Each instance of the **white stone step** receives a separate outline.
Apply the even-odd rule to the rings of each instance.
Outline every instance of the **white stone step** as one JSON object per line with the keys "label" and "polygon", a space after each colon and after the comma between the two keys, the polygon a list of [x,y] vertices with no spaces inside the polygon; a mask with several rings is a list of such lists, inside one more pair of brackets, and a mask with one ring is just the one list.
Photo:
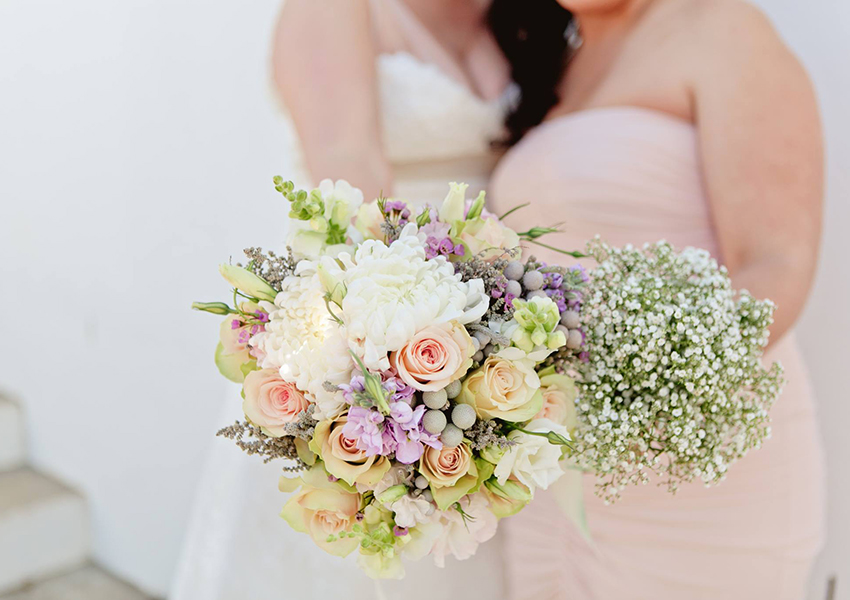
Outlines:
{"label": "white stone step", "polygon": [[24,452],[24,446],[23,423],[19,406],[11,401],[0,396],[0,471],[5,471],[17,468],[23,464]]}
{"label": "white stone step", "polygon": [[75,571],[26,586],[5,596],[0,596],[0,600],[151,600],[148,596],[111,576],[94,566],[89,565]]}
{"label": "white stone step", "polygon": [[81,496],[54,480],[27,468],[20,469],[0,474],[0,594],[30,582],[78,567],[85,563],[89,555],[89,524],[85,502]]}

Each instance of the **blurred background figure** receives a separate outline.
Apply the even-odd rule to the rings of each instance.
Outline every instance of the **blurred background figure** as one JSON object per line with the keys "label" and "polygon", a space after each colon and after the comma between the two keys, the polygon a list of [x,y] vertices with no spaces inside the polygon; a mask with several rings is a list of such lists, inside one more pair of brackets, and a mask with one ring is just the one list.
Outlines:
{"label": "blurred background figure", "polygon": [[[500,161],[489,187],[498,215],[532,198],[533,205],[509,217],[520,232],[552,219],[564,223],[564,233],[546,241],[560,248],[582,248],[590,230],[615,246],[640,245],[664,239],[676,246],[706,248],[728,267],[734,286],[777,302],[767,359],[784,365],[787,384],[771,414],[772,436],[761,449],[748,455],[719,487],[706,488],[700,480],[680,487],[674,497],[659,480],[623,493],[623,499],[610,507],[594,493],[595,476],[586,476],[584,494],[590,543],[565,519],[556,499],[558,488],[540,494],[528,508],[502,524],[510,599],[668,598],[803,599],[811,568],[824,540],[824,472],[821,439],[806,364],[797,348],[793,327],[808,296],[819,252],[823,185],[822,145],[817,104],[806,74],[758,9],[742,2],[686,0],[562,0],[522,4],[495,1],[496,33],[517,74],[527,72],[510,128],[515,145]],[[571,22],[583,41],[564,67],[545,58],[558,49],[534,41],[539,37],[560,40]],[[560,260],[555,252],[532,247],[529,251],[548,262]],[[560,78],[542,71],[547,63]]]}
{"label": "blurred background figure", "polygon": [[[465,2],[372,3],[359,23],[390,23],[368,52],[346,56],[367,71],[366,78],[304,74],[285,62],[287,53],[328,60],[283,25],[275,29],[280,3],[251,3],[82,0],[74,3],[9,1],[0,4],[0,263],[1,297],[0,407],[0,481],[0,595],[36,582],[10,598],[73,598],[69,590],[84,590],[85,598],[165,597],[174,579],[197,490],[198,505],[189,544],[203,529],[225,531],[241,507],[218,502],[210,481],[222,486],[276,475],[211,435],[239,409],[234,391],[214,375],[209,355],[217,337],[204,319],[187,312],[191,300],[220,292],[220,280],[209,266],[261,238],[269,248],[281,246],[285,233],[271,218],[258,223],[244,208],[246,198],[276,201],[281,219],[286,212],[270,183],[275,173],[309,182],[309,173],[349,178],[371,196],[382,190],[411,198],[442,197],[444,181],[457,178],[482,186],[497,157],[488,153],[489,141],[500,137],[501,100],[508,73],[479,19],[487,7]],[[824,243],[814,293],[796,329],[813,376],[830,470],[826,546],[809,582],[808,598],[823,599],[829,576],[838,574],[837,599],[847,593],[850,520],[845,508],[848,489],[844,424],[849,417],[843,373],[850,322],[850,278],[846,268],[850,148],[846,110],[850,97],[850,80],[836,61],[849,52],[850,7],[839,0],[759,2],[813,76],[826,127],[828,178]],[[351,89],[352,99],[342,109],[295,105],[299,86],[303,95],[323,89]],[[292,113],[309,171],[303,170],[275,98],[281,98]],[[238,562],[210,575],[212,587],[238,572]],[[207,547],[209,565],[221,565],[228,548]],[[335,139],[346,117],[359,137]],[[317,125],[310,110],[329,110],[331,121]],[[282,502],[273,490],[265,497],[274,515]],[[289,532],[279,522],[260,545]],[[275,552],[268,552],[262,570],[279,567]],[[460,135],[444,126],[462,112]],[[144,591],[123,588],[103,569]],[[203,464],[228,467],[218,473],[211,466],[198,487]],[[411,125],[409,117],[433,113],[442,114]],[[335,9],[356,10],[360,2],[339,2]],[[183,566],[177,582],[199,575]],[[292,10],[312,11],[316,8],[292,0]],[[57,557],[46,550],[69,538]],[[269,87],[269,40],[275,83]],[[319,27],[340,35],[330,18]],[[386,98],[386,81],[393,77],[393,98]],[[231,469],[223,455],[247,464]],[[344,171],[353,155],[365,161]],[[450,13],[451,31],[438,25]],[[100,567],[74,571],[92,560]]]}

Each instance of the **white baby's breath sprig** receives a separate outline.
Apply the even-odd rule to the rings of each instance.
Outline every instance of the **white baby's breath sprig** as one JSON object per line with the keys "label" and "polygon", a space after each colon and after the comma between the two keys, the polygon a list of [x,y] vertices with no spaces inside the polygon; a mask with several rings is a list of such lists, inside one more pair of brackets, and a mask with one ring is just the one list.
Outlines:
{"label": "white baby's breath sprig", "polygon": [[637,248],[611,248],[597,239],[588,244],[588,251],[598,262],[585,297],[581,320],[586,334],[587,361],[578,364],[580,394],[576,406],[581,426],[576,438],[576,455],[583,466],[594,470],[600,475],[598,493],[607,500],[614,500],[627,485],[648,482],[653,472],[674,492],[679,484],[699,478],[708,485],[722,480],[731,464],[762,443],[770,434],[768,411],[781,390],[783,373],[778,362],[766,370],[759,361],[766,345],[774,307],[770,301],[758,301],[744,290],[736,297],[727,272],[706,251],[690,248],[678,253],[665,241]]}

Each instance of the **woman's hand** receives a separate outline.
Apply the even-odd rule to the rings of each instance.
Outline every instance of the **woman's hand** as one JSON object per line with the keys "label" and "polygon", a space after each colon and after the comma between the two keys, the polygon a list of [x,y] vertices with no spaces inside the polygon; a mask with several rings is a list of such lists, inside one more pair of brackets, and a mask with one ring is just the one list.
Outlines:
{"label": "woman's hand", "polygon": [[730,3],[725,11],[714,9],[700,28],[701,39],[696,42],[700,66],[692,86],[706,185],[723,259],[737,288],[749,290],[754,296],[771,298],[777,305],[771,341],[779,339],[796,321],[807,298],[815,272],[820,238],[823,185],[823,158],[821,132],[816,102],[811,85],[802,67],[785,47],[765,17],[755,9],[743,3]]}
{"label": "woman's hand", "polygon": [[307,166],[314,181],[323,178],[344,179],[363,190],[366,199],[375,198],[379,192],[390,193],[391,173],[382,151],[375,62],[376,52],[372,31],[368,0],[286,0],[276,31],[272,53],[273,74],[276,87],[291,114],[304,151]]}

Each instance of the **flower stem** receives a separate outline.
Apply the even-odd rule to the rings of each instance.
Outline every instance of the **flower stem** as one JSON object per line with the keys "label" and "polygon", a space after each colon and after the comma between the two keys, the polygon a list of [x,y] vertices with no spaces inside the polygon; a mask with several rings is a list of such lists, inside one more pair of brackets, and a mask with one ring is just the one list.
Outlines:
{"label": "flower stem", "polygon": [[577,251],[568,251],[555,247],[549,245],[538,241],[534,239],[528,239],[527,241],[554,251],[577,258],[588,258],[591,256]]}
{"label": "flower stem", "polygon": [[499,217],[499,220],[503,220],[508,216],[518,210],[525,207],[530,205],[531,203],[532,202],[527,202],[523,204],[521,204],[509,210],[503,214]]}

